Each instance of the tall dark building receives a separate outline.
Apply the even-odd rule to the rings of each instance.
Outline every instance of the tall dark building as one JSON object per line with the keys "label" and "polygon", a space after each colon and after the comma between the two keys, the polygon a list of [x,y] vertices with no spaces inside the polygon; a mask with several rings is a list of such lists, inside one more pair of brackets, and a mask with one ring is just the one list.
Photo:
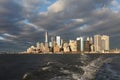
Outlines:
{"label": "tall dark building", "polygon": [[77,51],[81,51],[81,40],[77,40]]}
{"label": "tall dark building", "polygon": [[84,51],[86,52],[90,52],[91,50],[91,46],[90,41],[84,41]]}

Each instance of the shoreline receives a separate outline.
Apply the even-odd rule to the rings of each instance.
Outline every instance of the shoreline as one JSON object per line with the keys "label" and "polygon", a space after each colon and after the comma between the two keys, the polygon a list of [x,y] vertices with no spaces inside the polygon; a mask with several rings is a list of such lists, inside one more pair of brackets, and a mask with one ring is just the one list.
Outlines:
{"label": "shoreline", "polygon": [[13,55],[15,54],[20,55],[81,55],[88,54],[86,55],[91,54],[89,55],[98,54],[105,54],[103,55],[112,54],[110,55],[116,54],[120,54],[120,53],[1,53],[0,55],[3,55],[1,54],[6,55],[4,54],[8,55],[6,54],[10,55],[8,54]]}

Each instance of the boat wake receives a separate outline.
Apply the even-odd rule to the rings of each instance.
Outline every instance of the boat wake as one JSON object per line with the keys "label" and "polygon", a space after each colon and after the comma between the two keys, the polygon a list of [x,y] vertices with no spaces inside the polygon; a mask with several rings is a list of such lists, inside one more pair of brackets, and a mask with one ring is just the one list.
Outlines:
{"label": "boat wake", "polygon": [[[119,75],[113,71],[112,70],[110,66],[109,65],[110,62],[112,61],[111,58],[105,58],[102,56],[99,57],[90,61],[89,60],[89,56],[85,55],[81,55],[79,60],[80,62],[81,63],[73,64],[65,64],[57,62],[49,62],[45,64],[46,65],[40,67],[37,71],[28,72],[24,75],[22,80],[114,80],[112,79],[108,79],[104,78],[102,79],[100,78],[104,76],[101,75],[100,77],[99,74],[103,74],[103,72],[107,69],[108,72],[111,72],[111,76],[113,74],[120,79]],[[103,69],[101,68],[106,67]],[[117,80],[116,78],[115,80]]]}

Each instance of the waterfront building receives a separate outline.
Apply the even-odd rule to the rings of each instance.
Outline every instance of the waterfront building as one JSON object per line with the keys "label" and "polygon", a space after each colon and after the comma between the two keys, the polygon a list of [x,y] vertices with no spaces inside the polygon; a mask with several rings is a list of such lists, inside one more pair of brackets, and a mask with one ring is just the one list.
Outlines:
{"label": "waterfront building", "polygon": [[63,47],[64,41],[65,40],[61,39],[61,47]]}
{"label": "waterfront building", "polygon": [[105,35],[101,36],[102,35],[95,35],[94,38],[94,42],[95,50],[96,52],[100,52],[109,51],[109,36]]}
{"label": "waterfront building", "polygon": [[27,51],[27,53],[32,53],[33,51],[33,49],[32,48],[28,48]]}
{"label": "waterfront building", "polygon": [[76,43],[77,41],[77,51],[80,52],[81,50],[81,42],[80,44],[81,40],[79,39],[77,39]]}
{"label": "waterfront building", "polygon": [[45,47],[44,43],[40,43],[40,48],[43,53],[45,51]]}
{"label": "waterfront building", "polygon": [[84,40],[84,52],[90,52],[91,50],[91,46],[90,41],[86,40],[85,42]]}
{"label": "waterfront building", "polygon": [[70,48],[68,43],[64,43],[63,46],[64,53],[65,52],[70,52]]}
{"label": "waterfront building", "polygon": [[36,47],[32,46],[31,47],[27,49],[27,53],[36,53]]}
{"label": "waterfront building", "polygon": [[101,35],[95,35],[94,38],[94,40],[95,52],[100,52],[101,50]]}
{"label": "waterfront building", "polygon": [[59,47],[61,46],[61,40],[60,36],[56,36],[56,42]]}
{"label": "waterfront building", "polygon": [[77,45],[75,40],[70,40],[69,43],[70,48],[72,52],[77,52]]}
{"label": "waterfront building", "polygon": [[90,41],[90,37],[86,37],[88,38],[85,40]]}
{"label": "waterfront building", "polygon": [[109,50],[109,36],[105,35],[104,34],[101,38],[102,42],[101,49],[107,51]]}
{"label": "waterfront building", "polygon": [[79,37],[75,40],[77,40],[77,51],[83,51],[84,47],[84,41],[83,37]]}
{"label": "waterfront building", "polygon": [[46,30],[45,35],[45,47],[44,52],[49,52],[49,48],[48,41],[48,32]]}
{"label": "waterfront building", "polygon": [[40,43],[38,41],[36,44],[36,48],[39,49],[40,49]]}
{"label": "waterfront building", "polygon": [[91,45],[92,43],[93,45],[93,38],[91,36],[89,40]]}
{"label": "waterfront building", "polygon": [[55,42],[54,37],[51,37],[51,43],[52,43],[51,47],[54,47],[54,40]]}
{"label": "waterfront building", "polygon": [[53,46],[54,53],[58,53],[60,50],[59,46],[56,44],[58,43],[54,43],[54,48]]}
{"label": "waterfront building", "polygon": [[53,47],[52,44],[52,42],[49,42],[49,47]]}
{"label": "waterfront building", "polygon": [[46,30],[45,35],[45,43],[48,43],[48,32]]}

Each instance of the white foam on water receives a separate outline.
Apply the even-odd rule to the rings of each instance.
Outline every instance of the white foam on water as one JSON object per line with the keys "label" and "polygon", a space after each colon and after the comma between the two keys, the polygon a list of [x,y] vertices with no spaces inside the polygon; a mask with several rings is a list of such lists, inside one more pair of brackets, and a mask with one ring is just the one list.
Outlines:
{"label": "white foam on water", "polygon": [[[103,57],[100,57],[92,61],[88,64],[85,66],[81,66],[83,67],[79,66],[76,68],[81,68],[85,71],[84,72],[82,75],[78,73],[71,71],[67,70],[63,70],[62,72],[68,74],[72,74],[68,76],[64,76],[58,77],[57,76],[49,80],[88,80],[94,79],[96,74],[104,63],[110,62],[111,60],[112,59],[108,58],[107,59]],[[83,63],[88,57],[88,56],[83,54],[81,58],[82,61],[83,59]],[[68,78],[69,76],[69,79]]]}
{"label": "white foam on water", "polygon": [[29,75],[31,74],[27,72],[28,73],[25,73],[22,79],[23,79],[23,80],[27,78],[28,74]]}
{"label": "white foam on water", "polygon": [[72,74],[72,78],[75,80],[80,80],[81,75],[79,74],[74,74],[76,73]]}
{"label": "white foam on water", "polygon": [[43,67],[42,69],[43,71],[46,70],[50,69],[49,65],[48,67]]}
{"label": "white foam on water", "polygon": [[[106,64],[110,62],[111,62],[111,58],[105,58],[101,56],[101,57],[98,58],[93,60],[94,61],[88,61],[90,62],[86,64],[88,65],[78,66],[80,65],[73,65],[79,69],[81,69],[82,68],[84,72],[83,74],[75,72],[75,71],[67,69],[65,69],[60,65],[57,66],[61,67],[60,70],[60,72],[66,75],[56,76],[55,76],[52,78],[48,80],[94,80],[95,77],[98,72],[101,68],[101,66],[105,63]],[[118,74],[114,71],[112,69],[110,65],[108,64],[106,67],[106,68],[108,71],[109,72],[120,78]],[[42,70],[49,70],[52,65],[51,64],[55,62],[48,62],[47,65],[47,67],[43,67]],[[81,60],[84,64],[84,60],[85,62],[88,58],[88,56],[84,54],[81,55]],[[29,74],[28,73],[24,75],[23,78],[25,79]],[[108,80],[110,80],[109,78]]]}
{"label": "white foam on water", "polygon": [[80,80],[89,80],[94,79],[96,74],[102,65],[106,62],[109,62],[107,61],[111,59],[105,59],[102,57],[100,57],[96,59],[91,62],[86,66],[80,67],[85,71],[84,73],[81,77]]}
{"label": "white foam on water", "polygon": [[68,70],[61,70],[63,71],[59,71],[65,74],[69,74],[72,73]]}

